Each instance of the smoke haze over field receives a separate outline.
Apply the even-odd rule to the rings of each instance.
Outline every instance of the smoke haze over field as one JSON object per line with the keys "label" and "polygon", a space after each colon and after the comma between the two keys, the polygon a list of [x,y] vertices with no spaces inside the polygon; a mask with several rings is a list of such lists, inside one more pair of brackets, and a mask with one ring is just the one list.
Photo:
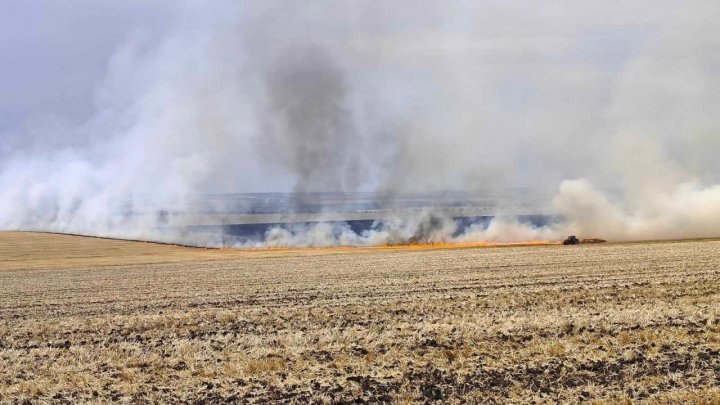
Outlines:
{"label": "smoke haze over field", "polygon": [[[382,243],[559,240],[570,234],[617,240],[720,237],[720,75],[719,3],[706,1],[683,2],[643,1],[614,4],[598,1],[564,1],[551,3],[453,1],[432,3],[364,1],[128,2],[120,6],[75,0],[11,5],[0,19],[0,229],[29,229],[186,243],[204,246],[378,244]],[[271,229],[258,241],[241,243],[221,235],[189,232],[185,225],[196,225],[187,214],[211,211],[221,217],[227,207],[216,202],[209,205],[201,196],[266,192],[294,193],[286,206],[301,211],[321,192],[376,192],[383,202],[385,226],[359,232],[340,222]],[[506,206],[492,206],[493,222],[460,227],[441,203],[429,203],[412,214],[392,215],[397,196],[464,190],[482,196],[520,187],[556,194],[533,204],[547,207],[562,220],[532,225],[515,220]]]}

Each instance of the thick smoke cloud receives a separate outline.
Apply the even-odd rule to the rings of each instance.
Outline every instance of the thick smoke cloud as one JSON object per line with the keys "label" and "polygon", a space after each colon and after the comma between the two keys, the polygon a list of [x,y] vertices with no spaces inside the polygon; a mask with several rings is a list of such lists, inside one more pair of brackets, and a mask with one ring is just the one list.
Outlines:
{"label": "thick smoke cloud", "polygon": [[[720,75],[720,40],[715,23],[720,7],[713,2],[636,2],[616,6],[594,1],[529,5],[511,2],[457,2],[420,7],[414,2],[261,2],[183,3],[171,6],[129,6],[122,21],[139,21],[134,14],[162,15],[162,24],[140,28],[130,24],[124,38],[101,49],[110,56],[103,76],[95,79],[92,111],[78,119],[87,99],[74,108],[50,108],[45,100],[35,112],[26,100],[22,115],[7,107],[0,123],[0,229],[27,229],[174,242],[205,246],[283,246],[368,245],[388,243],[559,240],[570,234],[614,240],[720,237],[720,164],[715,152],[720,149]],[[292,192],[296,197],[290,204],[300,208],[318,192],[376,191],[381,199],[412,193],[469,190],[483,195],[519,186],[557,194],[535,205],[548,207],[561,219],[536,227],[512,218],[505,206],[495,207],[491,213],[500,215],[491,223],[461,227],[445,209],[430,206],[411,215],[386,215],[384,226],[357,233],[349,224],[328,223],[271,229],[261,240],[240,242],[221,234],[189,231],[199,214],[228,212],[225,203],[208,203],[205,196],[241,192]],[[0,69],[3,89],[23,66]],[[77,36],[93,36],[94,26],[79,25]],[[49,91],[26,86],[35,99]],[[1,105],[10,105],[13,95],[5,91]],[[20,53],[22,42],[7,48]],[[68,119],[57,118],[64,111],[72,111]]]}
{"label": "thick smoke cloud", "polygon": [[360,154],[363,148],[362,139],[355,128],[348,110],[345,79],[341,70],[322,48],[311,46],[300,46],[285,49],[268,69],[265,75],[265,82],[268,98],[268,109],[262,112],[265,134],[260,140],[265,161],[283,167],[296,177],[295,193],[356,190],[363,179],[363,167]]}

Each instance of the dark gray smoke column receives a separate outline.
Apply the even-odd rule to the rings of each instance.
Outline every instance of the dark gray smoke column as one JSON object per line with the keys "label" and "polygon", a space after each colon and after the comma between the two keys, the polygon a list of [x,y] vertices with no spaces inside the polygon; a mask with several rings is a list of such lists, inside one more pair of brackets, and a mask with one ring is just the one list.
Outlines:
{"label": "dark gray smoke column", "polygon": [[322,191],[345,191],[355,189],[363,179],[361,160],[362,142],[354,128],[347,104],[347,91],[343,73],[326,51],[316,46],[302,46],[298,48],[287,48],[285,53],[276,58],[266,73],[265,80],[268,102],[264,116],[266,131],[262,139],[262,150],[269,163],[279,165],[296,176],[295,193],[302,193]]}

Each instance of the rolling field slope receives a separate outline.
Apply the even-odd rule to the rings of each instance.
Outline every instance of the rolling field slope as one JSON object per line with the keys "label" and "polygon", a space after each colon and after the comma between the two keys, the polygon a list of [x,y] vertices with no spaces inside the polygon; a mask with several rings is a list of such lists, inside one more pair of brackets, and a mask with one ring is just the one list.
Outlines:
{"label": "rolling field slope", "polygon": [[196,249],[153,244],[56,235],[0,232],[0,403],[150,402],[331,403],[352,402],[535,403],[720,403],[720,241],[447,249],[334,249],[241,251]]}

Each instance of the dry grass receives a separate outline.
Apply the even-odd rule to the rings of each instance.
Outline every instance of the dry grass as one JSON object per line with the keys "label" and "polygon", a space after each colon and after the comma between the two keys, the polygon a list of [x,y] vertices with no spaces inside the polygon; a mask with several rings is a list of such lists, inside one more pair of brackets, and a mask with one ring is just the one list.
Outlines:
{"label": "dry grass", "polygon": [[720,245],[719,241],[463,249],[393,250],[353,249],[265,252],[217,251],[50,235],[0,233],[0,308],[0,402],[165,402],[327,403],[353,401],[404,403],[424,402],[465,403],[675,403],[720,404]]}

